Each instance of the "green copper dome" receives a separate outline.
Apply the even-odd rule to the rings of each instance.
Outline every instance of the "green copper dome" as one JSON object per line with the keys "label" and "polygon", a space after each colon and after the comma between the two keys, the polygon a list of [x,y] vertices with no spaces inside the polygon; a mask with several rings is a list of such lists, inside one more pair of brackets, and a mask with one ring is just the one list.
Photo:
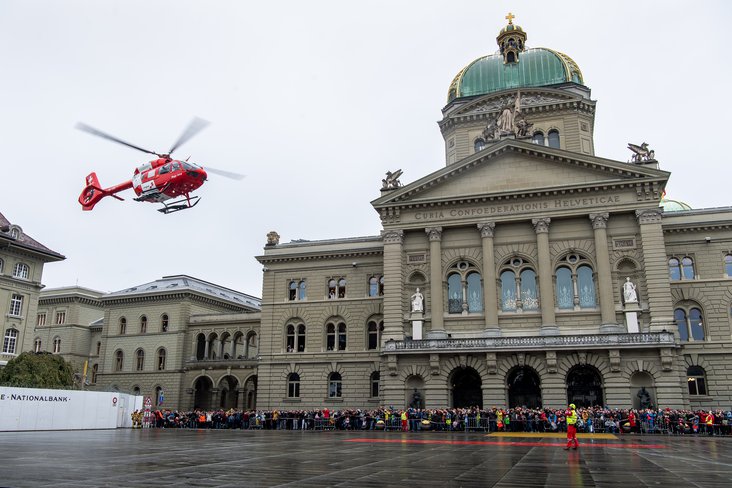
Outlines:
{"label": "green copper dome", "polygon": [[506,89],[514,89],[524,87],[531,87],[548,86],[570,82],[584,85],[583,76],[577,64],[568,56],[559,52],[544,48],[535,48],[526,50],[520,53],[518,62],[504,63],[504,57],[499,53],[494,54],[477,59],[460,71],[451,83],[448,93],[448,103],[456,98],[488,94]]}
{"label": "green copper dome", "polygon": [[660,207],[662,207],[664,212],[675,212],[692,210],[691,206],[685,203],[680,201],[663,198],[660,202]]}

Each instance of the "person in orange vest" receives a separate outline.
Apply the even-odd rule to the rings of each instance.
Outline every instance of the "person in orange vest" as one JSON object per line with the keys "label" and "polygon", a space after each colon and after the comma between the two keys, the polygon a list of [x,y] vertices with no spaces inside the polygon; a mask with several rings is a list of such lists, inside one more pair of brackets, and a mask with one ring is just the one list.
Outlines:
{"label": "person in orange vest", "polygon": [[571,446],[575,451],[578,447],[578,442],[576,434],[576,425],[578,418],[575,404],[569,404],[569,409],[565,413],[567,428],[567,437],[568,441],[566,447],[565,445],[564,450],[569,450]]}

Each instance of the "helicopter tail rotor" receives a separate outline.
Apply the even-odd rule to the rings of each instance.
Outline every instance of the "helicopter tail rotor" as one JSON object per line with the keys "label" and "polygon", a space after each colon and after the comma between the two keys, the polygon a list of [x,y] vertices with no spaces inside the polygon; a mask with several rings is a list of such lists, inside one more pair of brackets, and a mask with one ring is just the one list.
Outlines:
{"label": "helicopter tail rotor", "polygon": [[118,191],[131,187],[131,182],[122,184],[112,188],[106,189],[102,188],[95,172],[91,172],[86,178],[86,185],[79,196],[78,200],[82,207],[82,210],[87,211],[91,211],[99,201],[107,195],[119,200],[125,200],[115,194]]}

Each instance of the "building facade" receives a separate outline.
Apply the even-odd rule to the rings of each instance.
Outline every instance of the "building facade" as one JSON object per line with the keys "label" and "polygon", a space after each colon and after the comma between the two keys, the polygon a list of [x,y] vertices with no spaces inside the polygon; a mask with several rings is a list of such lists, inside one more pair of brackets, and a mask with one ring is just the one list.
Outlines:
{"label": "building facade", "polygon": [[526,49],[526,32],[510,20],[497,36],[499,51],[471,62],[451,81],[439,126],[445,142],[445,166],[405,185],[400,171],[388,172],[373,206],[384,228],[379,236],[282,243],[272,231],[258,260],[264,266],[261,300],[185,276],[171,277],[106,295],[76,288],[42,292],[35,336],[43,346],[59,338],[63,355],[67,337],[40,322],[63,312],[72,325],[88,329],[88,339],[74,338],[72,357],[89,356],[91,387],[128,391],[152,396],[160,406],[175,408],[339,409],[390,406],[453,407],[603,405],[614,407],[728,408],[732,401],[728,371],[732,363],[732,207],[696,210],[663,197],[670,173],[662,170],[647,145],[632,146],[632,162],[613,161],[594,154],[595,103],[578,65],[566,54],[547,48]]}
{"label": "building facade", "polygon": [[42,282],[43,266],[47,263],[64,260],[64,256],[46,247],[26,234],[19,225],[12,223],[0,212],[0,329],[3,335],[3,343],[0,352],[0,368],[17,356],[20,352],[31,349],[33,344],[32,333],[37,314],[36,310],[39,294],[43,287]]}

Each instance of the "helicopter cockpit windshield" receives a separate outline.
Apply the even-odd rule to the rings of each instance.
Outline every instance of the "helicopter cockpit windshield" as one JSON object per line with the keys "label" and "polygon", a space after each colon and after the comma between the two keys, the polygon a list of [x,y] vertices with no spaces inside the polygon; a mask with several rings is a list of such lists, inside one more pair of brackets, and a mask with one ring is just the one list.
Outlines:
{"label": "helicopter cockpit windshield", "polygon": [[159,170],[159,174],[165,174],[170,172],[171,168],[171,167],[170,163],[162,165]]}
{"label": "helicopter cockpit windshield", "polygon": [[194,171],[197,169],[198,169],[195,165],[185,162],[181,161],[181,164],[184,170],[193,171]]}

